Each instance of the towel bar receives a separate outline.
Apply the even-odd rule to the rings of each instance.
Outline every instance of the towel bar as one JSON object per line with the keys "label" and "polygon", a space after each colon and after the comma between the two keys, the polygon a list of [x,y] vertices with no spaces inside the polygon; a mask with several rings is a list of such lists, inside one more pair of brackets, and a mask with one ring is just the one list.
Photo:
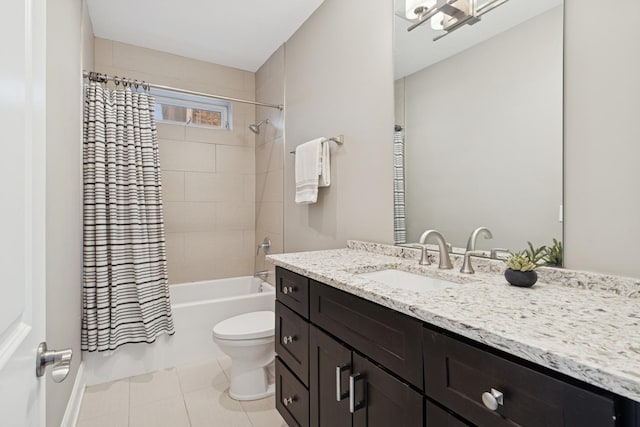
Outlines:
{"label": "towel bar", "polygon": [[[339,145],[342,145],[344,142],[344,135],[339,135],[335,137],[325,138],[326,139],[322,142],[327,141],[332,141]],[[296,150],[288,152],[291,154],[295,154],[295,151]]]}

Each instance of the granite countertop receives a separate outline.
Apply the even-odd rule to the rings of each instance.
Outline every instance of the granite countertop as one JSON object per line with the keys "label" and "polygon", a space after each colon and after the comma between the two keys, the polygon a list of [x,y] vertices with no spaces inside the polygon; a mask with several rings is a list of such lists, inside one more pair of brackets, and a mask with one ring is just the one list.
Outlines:
{"label": "granite countertop", "polygon": [[[332,250],[269,255],[268,260],[279,266],[503,351],[545,367],[640,402],[640,311],[639,284],[631,279],[585,273],[561,269],[545,269],[539,273],[540,279],[532,289],[510,286],[499,272],[504,269],[504,264],[474,258],[475,275],[459,274],[461,258],[453,255],[454,270],[438,270],[437,265],[420,266],[416,260],[419,252],[413,249],[349,241],[349,248]],[[445,289],[417,292],[391,287],[356,274],[394,268],[456,282],[456,286]]]}

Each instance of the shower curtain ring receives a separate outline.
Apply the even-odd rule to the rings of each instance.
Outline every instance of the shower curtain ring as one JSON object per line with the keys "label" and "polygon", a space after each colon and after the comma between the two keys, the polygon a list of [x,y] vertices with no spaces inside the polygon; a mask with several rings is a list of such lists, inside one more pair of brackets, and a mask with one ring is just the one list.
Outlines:
{"label": "shower curtain ring", "polygon": [[118,85],[119,87],[120,82],[120,78],[118,76],[114,76],[113,80],[117,88]]}

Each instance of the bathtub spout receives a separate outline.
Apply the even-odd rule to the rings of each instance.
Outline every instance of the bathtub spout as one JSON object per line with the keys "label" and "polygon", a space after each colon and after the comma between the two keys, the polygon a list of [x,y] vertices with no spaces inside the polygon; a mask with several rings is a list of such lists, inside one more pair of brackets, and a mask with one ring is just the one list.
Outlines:
{"label": "bathtub spout", "polygon": [[264,281],[266,281],[269,274],[269,270],[263,270],[261,271],[255,272],[254,275],[255,278],[259,278]]}

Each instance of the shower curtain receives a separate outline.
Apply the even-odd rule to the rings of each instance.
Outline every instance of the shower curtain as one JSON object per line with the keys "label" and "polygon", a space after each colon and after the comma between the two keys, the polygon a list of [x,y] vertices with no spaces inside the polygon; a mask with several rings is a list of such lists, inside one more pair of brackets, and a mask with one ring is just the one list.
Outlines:
{"label": "shower curtain", "polygon": [[404,167],[404,133],[401,126],[396,125],[394,131],[393,155],[394,205],[394,240],[395,244],[406,244],[405,204]]}
{"label": "shower curtain", "polygon": [[85,86],[84,135],[84,221],[82,349],[88,351],[102,351],[113,350],[126,343],[152,343],[160,334],[174,334],[167,278],[165,238],[162,209],[162,194],[156,125],[154,118],[154,99],[150,95],[133,91],[128,87],[111,90],[94,81]]}

